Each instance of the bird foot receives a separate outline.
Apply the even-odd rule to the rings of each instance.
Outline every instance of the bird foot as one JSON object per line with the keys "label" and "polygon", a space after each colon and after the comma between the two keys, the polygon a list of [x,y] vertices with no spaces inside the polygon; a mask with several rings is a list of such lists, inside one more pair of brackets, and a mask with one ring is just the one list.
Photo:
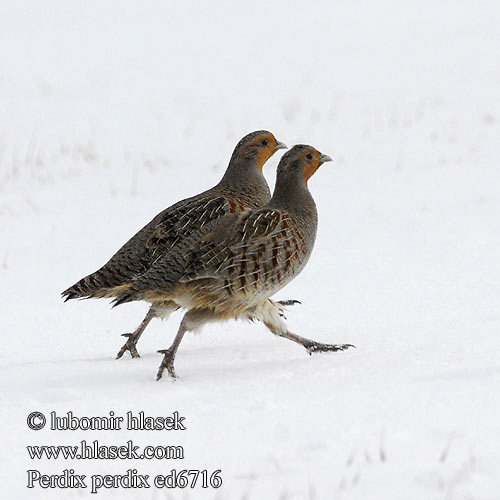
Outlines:
{"label": "bird foot", "polygon": [[285,300],[277,301],[276,304],[278,304],[279,316],[285,319],[286,321],[287,317],[285,315],[284,308],[297,304],[301,304],[301,302],[297,300],[293,299],[287,299],[289,300]]}
{"label": "bird foot", "polygon": [[136,340],[134,336],[135,335],[130,333],[126,333],[121,336],[126,337],[129,339],[127,341],[122,347],[119,351],[116,356],[116,359],[120,359],[124,354],[127,351],[131,352],[130,353],[132,358],[140,358],[140,356],[136,348]]}
{"label": "bird foot", "polygon": [[157,352],[164,355],[163,359],[159,367],[157,374],[157,381],[161,379],[163,374],[164,370],[167,369],[168,373],[173,380],[178,379],[174,369],[174,359],[175,353],[168,349],[158,350]]}
{"label": "bird foot", "polygon": [[311,356],[315,352],[327,352],[342,351],[346,350],[351,347],[355,348],[355,346],[351,344],[327,344],[311,341],[303,345]]}
{"label": "bird foot", "polygon": [[289,299],[285,300],[277,301],[278,304],[284,307],[291,306],[297,304],[303,304],[298,300],[292,299]]}

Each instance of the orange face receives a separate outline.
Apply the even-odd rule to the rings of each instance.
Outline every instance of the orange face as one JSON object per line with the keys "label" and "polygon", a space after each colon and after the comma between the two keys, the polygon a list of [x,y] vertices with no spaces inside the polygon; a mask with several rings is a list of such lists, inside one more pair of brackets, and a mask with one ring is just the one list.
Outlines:
{"label": "orange face", "polygon": [[314,148],[310,148],[310,150],[305,152],[300,158],[300,159],[304,166],[303,168],[304,180],[306,184],[310,177],[316,172],[323,162],[321,153]]}
{"label": "orange face", "polygon": [[267,134],[258,137],[252,142],[250,146],[254,146],[258,147],[257,159],[257,163],[258,169],[262,171],[264,165],[267,161],[277,150],[278,143],[276,139],[273,134]]}

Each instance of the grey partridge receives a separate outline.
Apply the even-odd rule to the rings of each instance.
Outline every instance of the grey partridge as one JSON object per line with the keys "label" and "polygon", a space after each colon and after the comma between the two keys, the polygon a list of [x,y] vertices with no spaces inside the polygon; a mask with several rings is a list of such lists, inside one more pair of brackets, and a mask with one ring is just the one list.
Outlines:
{"label": "grey partridge", "polygon": [[[174,250],[186,237],[203,228],[209,223],[225,215],[238,213],[245,209],[254,209],[266,204],[270,198],[270,190],[262,172],[264,164],[278,150],[286,147],[283,143],[279,142],[270,131],[260,130],[251,133],[242,138],[236,146],[224,175],[219,183],[210,189],[192,197],[178,202],[161,212],[139,231],[115,253],[107,263],[95,272],[83,278],[62,293],[65,301],[76,298],[102,298],[117,297],[129,288],[134,280],[139,279],[165,255]],[[155,317],[166,318],[180,306],[175,302],[166,300],[160,304],[154,303],[137,329],[132,334],[122,334],[129,338],[117,354],[118,359],[128,350],[133,357],[139,357],[136,346],[140,337],[151,320]]]}
{"label": "grey partridge", "polygon": [[297,335],[289,331],[283,319],[282,306],[269,298],[300,273],[311,255],[317,231],[317,212],[315,203],[307,185],[308,180],[324,162],[332,159],[308,145],[296,145],[282,157],[278,167],[276,185],[272,198],[264,207],[222,217],[186,238],[157,262],[114,301],[115,305],[136,300],[144,300],[160,307],[173,303],[188,310],[183,317],[176,338],[169,349],[160,352],[165,354],[156,378],[160,379],[165,369],[175,379],[174,361],[177,350],[186,331],[198,330],[205,323],[239,318],[262,321],[272,333],[303,345],[310,352],[346,350],[351,344],[323,344]]}

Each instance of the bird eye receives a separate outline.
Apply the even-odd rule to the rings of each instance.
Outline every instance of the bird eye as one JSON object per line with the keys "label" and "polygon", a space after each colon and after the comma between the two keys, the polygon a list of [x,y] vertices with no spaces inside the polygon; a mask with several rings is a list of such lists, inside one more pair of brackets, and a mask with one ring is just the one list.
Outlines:
{"label": "bird eye", "polygon": [[313,159],[313,155],[310,153],[306,155],[306,157],[308,160],[312,160]]}
{"label": "bird eye", "polygon": [[269,145],[269,140],[267,139],[265,139],[261,141],[261,144],[266,147]]}

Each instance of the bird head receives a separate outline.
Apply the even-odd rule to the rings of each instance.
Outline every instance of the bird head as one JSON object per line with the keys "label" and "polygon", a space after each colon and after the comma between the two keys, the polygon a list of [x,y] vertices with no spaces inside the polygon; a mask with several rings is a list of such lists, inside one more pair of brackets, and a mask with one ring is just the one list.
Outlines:
{"label": "bird head", "polygon": [[297,177],[298,181],[306,185],[309,179],[318,169],[324,162],[333,161],[330,156],[321,153],[313,147],[308,145],[295,145],[283,155],[278,166],[278,179],[282,178],[287,180],[293,177]]}
{"label": "bird head", "polygon": [[240,140],[233,153],[232,160],[254,161],[261,172],[264,165],[273,154],[280,149],[284,149],[288,148],[285,144],[277,140],[273,134],[268,131],[263,130],[250,133]]}

